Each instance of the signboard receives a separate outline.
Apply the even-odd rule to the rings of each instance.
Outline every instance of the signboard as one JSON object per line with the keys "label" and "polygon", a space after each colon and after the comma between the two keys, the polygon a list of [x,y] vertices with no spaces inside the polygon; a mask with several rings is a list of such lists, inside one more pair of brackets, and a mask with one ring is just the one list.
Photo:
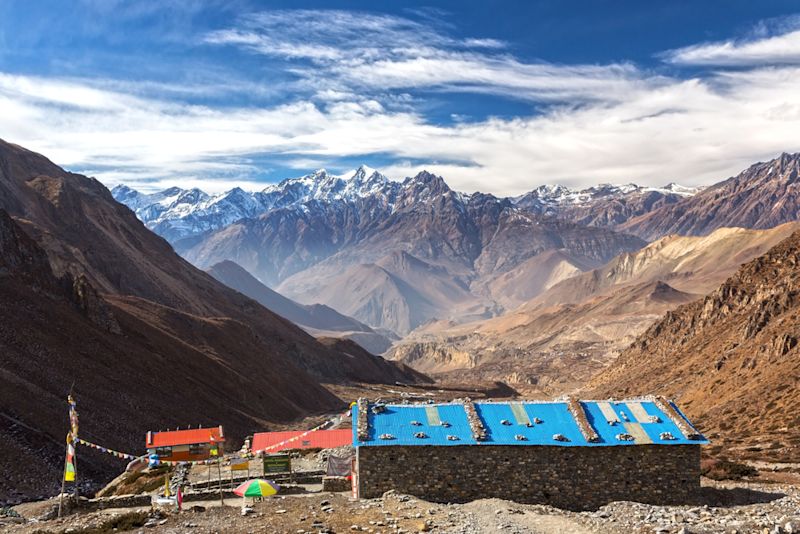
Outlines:
{"label": "signboard", "polygon": [[249,460],[246,458],[233,458],[230,462],[230,469],[233,471],[245,471],[249,470]]}
{"label": "signboard", "polygon": [[263,457],[263,470],[264,474],[271,473],[271,474],[280,473],[291,473],[291,457],[287,454],[277,454],[275,455],[268,455]]}

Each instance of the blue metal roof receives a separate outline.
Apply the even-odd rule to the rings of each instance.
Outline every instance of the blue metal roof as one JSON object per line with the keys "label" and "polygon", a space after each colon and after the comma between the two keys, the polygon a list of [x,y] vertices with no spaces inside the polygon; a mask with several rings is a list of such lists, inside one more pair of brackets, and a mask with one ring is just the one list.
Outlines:
{"label": "blue metal roof", "polygon": [[[565,401],[543,402],[474,402],[475,409],[486,431],[486,440],[475,441],[463,403],[433,404],[387,404],[379,414],[368,409],[368,439],[360,442],[357,437],[357,406],[353,406],[353,446],[456,446],[460,445],[579,446],[631,446],[639,444],[707,444],[706,438],[688,439],[668,415],[661,411],[652,399],[636,399],[624,401],[580,401],[589,424],[600,438],[592,443],[586,440]],[[690,423],[674,404],[670,404],[691,428]],[[616,438],[622,433],[634,438],[627,441]],[[661,439],[667,432],[675,439]],[[563,436],[563,441],[553,439],[556,434]],[[391,439],[382,439],[381,435],[388,435]],[[425,437],[416,437],[421,432]]]}

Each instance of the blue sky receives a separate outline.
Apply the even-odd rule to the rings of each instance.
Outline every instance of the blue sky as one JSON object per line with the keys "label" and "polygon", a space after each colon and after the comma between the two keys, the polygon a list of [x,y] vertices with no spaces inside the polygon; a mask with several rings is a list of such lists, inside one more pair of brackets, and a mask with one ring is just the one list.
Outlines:
{"label": "blue sky", "polygon": [[502,2],[283,2],[163,0],[159,3],[98,0],[49,2],[0,0],[0,137],[42,152],[69,169],[93,175],[110,185],[122,182],[147,191],[177,184],[217,191],[240,185],[248,189],[321,167],[340,172],[363,162],[398,180],[426,168],[442,175],[457,189],[515,195],[544,183],[584,186],[602,182],[705,184],[721,180],[753,162],[800,149],[800,8],[796,2],[761,1],[693,2],[548,1]]}

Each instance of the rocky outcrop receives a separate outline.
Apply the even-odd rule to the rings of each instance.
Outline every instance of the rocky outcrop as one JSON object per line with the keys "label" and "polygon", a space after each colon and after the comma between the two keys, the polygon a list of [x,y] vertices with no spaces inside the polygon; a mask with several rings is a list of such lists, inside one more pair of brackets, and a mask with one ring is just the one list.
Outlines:
{"label": "rocky outcrop", "polygon": [[638,338],[609,369],[598,376],[590,386],[597,395],[628,395],[647,392],[678,398],[688,415],[705,428],[713,429],[711,439],[741,454],[758,454],[776,457],[796,457],[800,448],[800,436],[794,407],[800,404],[800,392],[796,386],[800,373],[800,354],[798,347],[800,336],[800,231],[788,238],[765,254],[747,264],[708,296],[670,312]]}

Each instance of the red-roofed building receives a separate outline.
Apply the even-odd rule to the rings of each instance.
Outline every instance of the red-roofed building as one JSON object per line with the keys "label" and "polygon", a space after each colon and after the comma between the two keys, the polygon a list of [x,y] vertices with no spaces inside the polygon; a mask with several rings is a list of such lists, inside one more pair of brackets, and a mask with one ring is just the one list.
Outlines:
{"label": "red-roofed building", "polygon": [[267,451],[271,453],[291,449],[307,449],[318,448],[323,449],[340,447],[352,443],[352,429],[336,429],[334,430],[318,430],[300,437],[305,431],[264,432],[255,434],[253,440],[252,451],[257,452],[276,444],[291,440]]}
{"label": "red-roofed building", "polygon": [[155,432],[148,432],[146,436],[146,447],[149,454],[157,454],[161,460],[182,461],[194,461],[203,460],[216,456],[221,456],[224,452],[225,437],[222,425],[217,427]]}

